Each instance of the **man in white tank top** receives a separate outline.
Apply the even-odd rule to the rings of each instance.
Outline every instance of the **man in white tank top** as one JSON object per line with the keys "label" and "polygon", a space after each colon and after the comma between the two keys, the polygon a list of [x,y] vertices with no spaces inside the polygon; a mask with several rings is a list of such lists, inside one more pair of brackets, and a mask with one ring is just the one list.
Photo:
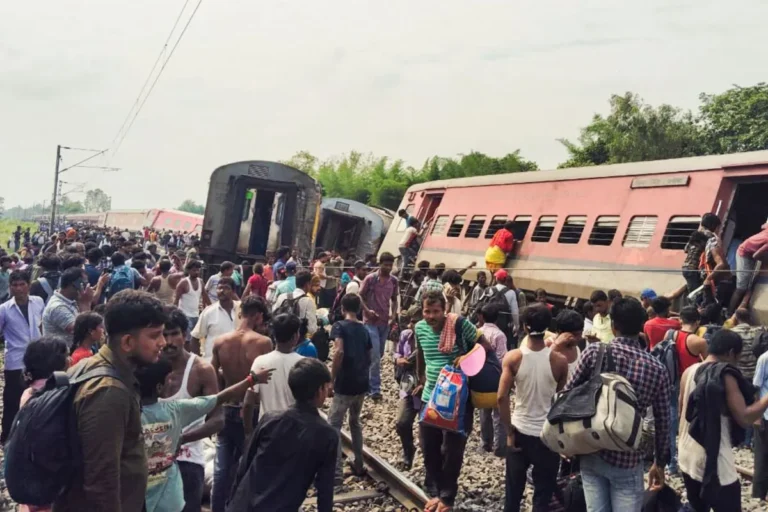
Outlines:
{"label": "man in white tank top", "polygon": [[161,274],[152,278],[148,286],[147,291],[153,294],[164,303],[168,305],[173,305],[174,301],[176,288],[180,282],[184,277],[183,273],[171,273],[171,269],[172,265],[170,259],[164,258],[159,261],[158,266]]}
{"label": "man in white tank top", "polygon": [[189,333],[196,326],[200,313],[200,302],[202,297],[203,307],[207,307],[211,304],[200,277],[202,263],[197,260],[191,260],[184,266],[187,273],[187,277],[181,280],[176,287],[174,303],[187,317],[189,326],[187,333],[187,339],[189,339]]}
{"label": "man in white tank top", "polygon": [[[548,511],[551,497],[557,488],[556,480],[559,463],[559,455],[549,450],[539,438],[550,408],[553,396],[566,385],[568,373],[568,363],[566,357],[546,346],[543,335],[552,322],[552,316],[545,304],[529,306],[523,316],[523,324],[528,335],[527,340],[519,348],[508,352],[503,361],[503,371],[499,388],[498,402],[502,422],[507,430],[506,483],[505,512],[518,512],[526,483],[526,473],[529,466],[533,465],[533,512]],[[510,420],[510,390],[516,387],[514,412]]]}
{"label": "man in white tank top", "polygon": [[[179,309],[173,308],[164,329],[166,344],[162,353],[171,362],[172,370],[167,377],[162,400],[184,399],[218,394],[219,389],[217,377],[213,367],[201,358],[188,352],[184,347],[188,327],[187,318]],[[180,442],[181,449],[177,459],[183,483],[185,504],[184,512],[200,512],[204,486],[204,468],[203,439],[218,433],[223,423],[223,410],[218,405],[208,416],[193,423],[183,430]]]}

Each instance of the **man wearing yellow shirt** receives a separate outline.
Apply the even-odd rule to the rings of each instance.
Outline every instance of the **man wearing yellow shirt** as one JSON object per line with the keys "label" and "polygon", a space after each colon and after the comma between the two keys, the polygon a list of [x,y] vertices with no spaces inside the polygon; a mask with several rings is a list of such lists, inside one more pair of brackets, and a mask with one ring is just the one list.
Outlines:
{"label": "man wearing yellow shirt", "polygon": [[604,291],[600,290],[596,290],[591,294],[590,301],[593,305],[595,314],[593,320],[593,324],[591,332],[583,334],[590,342],[600,341],[604,343],[609,343],[614,337],[609,310],[611,302],[609,302],[608,297]]}

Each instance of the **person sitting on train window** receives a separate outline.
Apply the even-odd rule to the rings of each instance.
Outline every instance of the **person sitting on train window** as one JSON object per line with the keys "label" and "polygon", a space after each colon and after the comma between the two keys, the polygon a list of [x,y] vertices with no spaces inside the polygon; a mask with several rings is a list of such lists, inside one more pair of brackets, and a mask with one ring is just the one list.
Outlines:
{"label": "person sitting on train window", "polygon": [[668,330],[681,330],[681,325],[679,319],[669,318],[669,312],[671,304],[668,298],[663,297],[657,297],[652,300],[651,305],[656,316],[646,321],[644,327],[643,331],[646,337],[648,350],[652,350],[654,346],[662,341],[665,337]]}
{"label": "person sitting on train window", "polygon": [[486,268],[490,271],[494,271],[502,268],[506,262],[507,257],[512,251],[514,247],[514,233],[513,235],[514,223],[508,220],[503,227],[494,233],[493,237],[485,254],[485,258]]}
{"label": "person sitting on train window", "polygon": [[751,298],[751,289],[753,282],[759,271],[758,263],[762,264],[768,260],[768,223],[761,225],[761,231],[750,237],[739,245],[737,252],[736,263],[736,291],[733,296],[730,303],[729,312],[735,312],[738,308],[747,308]]}
{"label": "person sitting on train window", "polygon": [[593,305],[595,313],[592,320],[593,324],[591,331],[589,333],[585,333],[585,337],[591,342],[600,341],[604,343],[610,343],[614,337],[609,309],[613,302],[609,301],[607,294],[601,290],[595,290],[590,297],[590,301]]}

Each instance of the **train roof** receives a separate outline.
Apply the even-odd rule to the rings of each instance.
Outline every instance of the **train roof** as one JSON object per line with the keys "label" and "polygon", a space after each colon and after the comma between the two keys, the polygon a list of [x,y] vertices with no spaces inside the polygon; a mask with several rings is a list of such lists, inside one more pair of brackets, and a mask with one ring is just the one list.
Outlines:
{"label": "train roof", "polygon": [[729,168],[768,164],[768,150],[760,151],[650,161],[550,170],[523,172],[448,179],[415,184],[409,188],[407,192],[412,192],[440,188],[470,187],[556,181],[562,181],[611,177],[632,176],[713,170]]}

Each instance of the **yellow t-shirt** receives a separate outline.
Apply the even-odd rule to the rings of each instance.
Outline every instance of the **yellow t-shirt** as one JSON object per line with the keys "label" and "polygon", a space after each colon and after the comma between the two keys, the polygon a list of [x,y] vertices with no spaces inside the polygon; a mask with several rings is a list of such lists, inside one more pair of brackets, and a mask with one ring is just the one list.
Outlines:
{"label": "yellow t-shirt", "polygon": [[609,314],[603,316],[599,314],[596,314],[593,319],[593,333],[601,342],[608,343],[614,339],[614,336],[611,325],[611,319]]}

